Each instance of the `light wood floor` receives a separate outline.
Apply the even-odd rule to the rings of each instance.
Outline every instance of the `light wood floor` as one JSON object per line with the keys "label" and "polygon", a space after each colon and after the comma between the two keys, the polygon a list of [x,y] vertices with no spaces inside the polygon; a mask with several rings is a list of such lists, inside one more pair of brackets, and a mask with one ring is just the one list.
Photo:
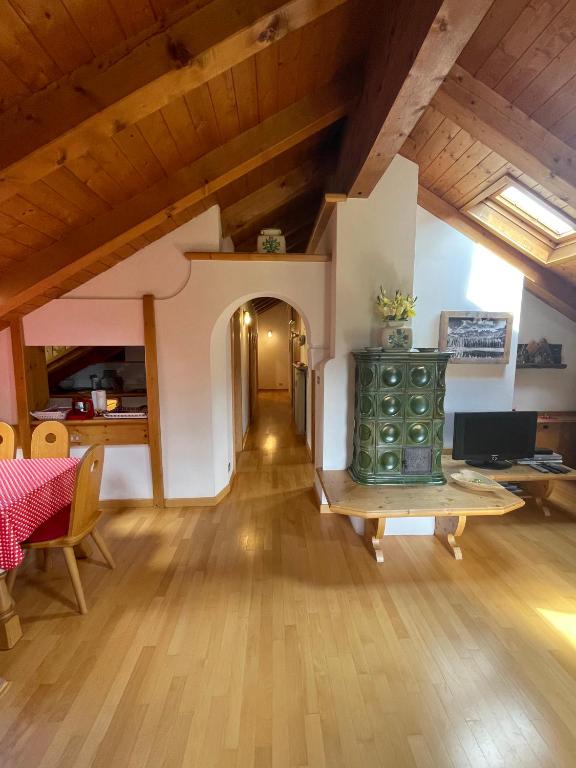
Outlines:
{"label": "light wood floor", "polygon": [[576,763],[576,521],[557,513],[547,520],[528,507],[502,519],[470,520],[463,538],[465,560],[457,563],[433,537],[392,537],[386,542],[387,562],[379,567],[343,517],[317,515],[310,492],[311,472],[304,446],[293,436],[284,397],[265,393],[260,418],[249,438],[232,495],[216,509],[129,510],[109,517],[104,528],[118,566],[115,572],[88,562],[79,563],[91,613],[84,618],[76,614],[64,565],[58,558],[49,574],[36,572],[32,561],[24,569],[15,590],[26,636],[13,651],[0,654],[0,671],[14,682],[0,701],[0,766],[11,767],[186,768],[292,767],[297,768],[445,767],[573,768]]}

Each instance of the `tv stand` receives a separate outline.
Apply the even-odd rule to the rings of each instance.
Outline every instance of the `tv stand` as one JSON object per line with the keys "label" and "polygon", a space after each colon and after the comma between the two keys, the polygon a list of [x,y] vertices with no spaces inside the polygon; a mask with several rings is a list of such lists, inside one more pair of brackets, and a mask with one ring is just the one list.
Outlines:
{"label": "tv stand", "polygon": [[510,469],[513,465],[513,461],[501,460],[487,460],[483,462],[466,461],[467,465],[478,468],[494,470],[501,470]]}

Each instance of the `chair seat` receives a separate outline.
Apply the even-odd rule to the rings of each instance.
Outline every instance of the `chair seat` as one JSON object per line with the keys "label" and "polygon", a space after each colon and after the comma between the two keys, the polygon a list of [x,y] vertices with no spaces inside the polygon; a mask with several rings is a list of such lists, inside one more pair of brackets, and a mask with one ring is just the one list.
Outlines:
{"label": "chair seat", "polygon": [[67,536],[69,529],[71,509],[70,504],[60,509],[57,514],[52,516],[38,527],[30,536],[25,543],[38,543],[58,539]]}

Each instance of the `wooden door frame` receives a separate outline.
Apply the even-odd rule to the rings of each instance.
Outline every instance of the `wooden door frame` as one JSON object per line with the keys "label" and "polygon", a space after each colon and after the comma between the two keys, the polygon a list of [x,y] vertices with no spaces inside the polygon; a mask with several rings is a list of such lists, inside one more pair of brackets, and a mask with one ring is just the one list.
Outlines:
{"label": "wooden door frame", "polygon": [[241,341],[242,319],[242,309],[240,308],[233,313],[230,323],[231,363],[232,397],[233,431],[234,461],[234,465],[236,465],[239,453],[242,451],[243,435],[242,422],[242,383],[241,360]]}

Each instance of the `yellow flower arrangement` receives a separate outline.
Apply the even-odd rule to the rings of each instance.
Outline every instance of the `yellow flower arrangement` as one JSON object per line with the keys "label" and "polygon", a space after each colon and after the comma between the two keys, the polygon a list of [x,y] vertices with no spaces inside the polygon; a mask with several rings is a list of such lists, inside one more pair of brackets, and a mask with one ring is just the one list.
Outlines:
{"label": "yellow flower arrangement", "polygon": [[405,321],[415,316],[415,312],[414,308],[417,298],[409,294],[404,295],[397,289],[393,298],[388,297],[385,290],[381,286],[376,301],[376,309],[383,321]]}

